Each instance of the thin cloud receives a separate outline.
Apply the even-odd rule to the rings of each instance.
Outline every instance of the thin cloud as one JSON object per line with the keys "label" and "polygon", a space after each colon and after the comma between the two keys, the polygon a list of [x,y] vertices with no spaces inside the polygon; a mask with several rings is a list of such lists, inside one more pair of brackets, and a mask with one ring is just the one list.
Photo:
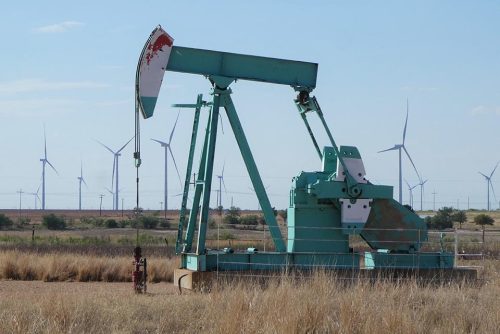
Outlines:
{"label": "thin cloud", "polygon": [[474,116],[493,115],[495,115],[500,116],[500,107],[495,107],[480,105],[478,106],[477,106],[471,110],[471,114]]}
{"label": "thin cloud", "polygon": [[64,22],[38,27],[33,29],[33,32],[38,33],[62,33],[74,28],[80,27],[84,25],[85,24],[77,21],[64,21]]}
{"label": "thin cloud", "polygon": [[58,91],[78,89],[101,89],[110,87],[110,85],[91,81],[49,81],[42,79],[25,79],[21,80],[17,80],[9,82],[0,82],[0,94],[9,94],[26,93],[39,92]]}

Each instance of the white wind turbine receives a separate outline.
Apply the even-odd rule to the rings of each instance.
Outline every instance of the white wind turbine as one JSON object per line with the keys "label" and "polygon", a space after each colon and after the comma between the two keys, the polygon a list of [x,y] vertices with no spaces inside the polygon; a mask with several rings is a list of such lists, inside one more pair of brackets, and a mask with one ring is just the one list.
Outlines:
{"label": "white wind turbine", "polygon": [[28,193],[26,194],[33,195],[34,197],[34,209],[37,210],[37,202],[40,201],[40,198],[38,194],[40,189],[40,186],[39,186],[36,192]]}
{"label": "white wind turbine", "polygon": [[119,167],[119,158],[121,155],[120,151],[121,152],[130,142],[134,137],[133,137],[123,145],[119,150],[115,152],[107,146],[101,142],[97,141],[100,144],[113,154],[114,158],[113,162],[112,183],[112,184],[111,188],[115,187],[115,191],[113,193],[114,198],[113,203],[113,210],[118,210],[119,206]]}
{"label": "white wind turbine", "polygon": [[224,162],[223,167],[221,173],[221,175],[216,175],[216,176],[219,180],[218,200],[218,202],[217,206],[222,208],[222,186],[224,186],[224,189],[227,195],[227,189],[225,185],[224,178],[224,174],[225,164]]}
{"label": "white wind turbine", "polygon": [[417,185],[421,186],[420,187],[420,194],[421,196],[420,195],[421,202],[420,200],[421,207],[420,211],[423,211],[423,200],[424,184],[429,180],[424,180],[420,179],[419,183]]}
{"label": "white wind turbine", "polygon": [[494,173],[500,162],[500,161],[499,161],[489,176],[486,175],[480,172],[478,173],[481,174],[486,179],[487,183],[487,210],[490,211],[490,186],[496,201],[496,197],[491,179]]}
{"label": "white wind turbine", "polygon": [[402,205],[402,151],[403,149],[409,159],[414,168],[419,180],[421,180],[421,179],[413,161],[410,156],[405,146],[405,140],[407,127],[408,115],[408,98],[407,101],[407,110],[405,124],[403,132],[403,135],[402,144],[398,144],[394,145],[394,147],[377,152],[379,153],[394,150],[398,150],[399,154],[399,201]]}
{"label": "white wind turbine", "polygon": [[46,190],[45,183],[46,185],[45,172],[46,164],[47,164],[54,170],[57,175],[59,175],[57,171],[53,165],[48,161],[47,156],[47,150],[46,135],[45,126],[44,129],[44,157],[39,160],[42,162],[42,210],[45,210],[45,200]]}
{"label": "white wind turbine", "polygon": [[412,187],[407,181],[406,179],[405,182],[407,184],[409,192],[409,203],[412,208],[413,208],[413,191],[412,193],[413,189],[415,189],[418,185],[418,184]]}
{"label": "white wind turbine", "polygon": [[181,177],[171,148],[171,144],[173,136],[179,116],[179,112],[178,114],[172,130],[170,134],[168,143],[155,139],[150,139],[160,144],[164,149],[164,211],[166,212],[168,209],[168,156],[169,152],[172,159],[182,188]]}
{"label": "white wind turbine", "polygon": [[79,209],[81,212],[82,208],[82,196],[81,192],[82,188],[82,182],[88,187],[87,183],[86,182],[83,177],[83,167],[81,162],[81,172],[79,177],[76,178],[79,180]]}

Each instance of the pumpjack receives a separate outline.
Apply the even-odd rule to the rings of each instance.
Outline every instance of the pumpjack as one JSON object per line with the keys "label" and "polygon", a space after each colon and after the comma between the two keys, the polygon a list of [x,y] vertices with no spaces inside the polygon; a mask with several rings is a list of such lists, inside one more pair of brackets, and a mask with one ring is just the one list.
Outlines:
{"label": "pumpjack", "polygon": [[[454,254],[443,251],[423,252],[422,247],[428,239],[428,231],[423,219],[411,210],[393,199],[393,186],[373,184],[368,180],[359,150],[352,146],[337,146],[316,97],[311,95],[316,86],[318,64],[314,63],[174,46],[172,39],[159,25],[152,33],[141,54],[137,71],[136,98],[136,118],[140,110],[145,119],[152,116],[164,71],[179,72],[204,76],[210,82],[212,102],[205,102],[200,94],[195,104],[178,106],[195,108],[193,127],[177,235],[176,252],[181,256],[181,269],[196,272],[300,269],[321,268],[358,270],[383,269],[452,269],[454,265]],[[321,169],[317,171],[303,172],[293,178],[290,192],[285,241],[276,219],[231,96],[231,84],[237,80],[248,80],[290,86],[295,92],[294,104],[304,124],[319,158]],[[260,252],[253,248],[238,252],[226,249],[207,249],[206,240],[218,121],[220,109],[224,109],[261,207],[274,244],[274,251]],[[205,106],[209,113],[196,180],[192,205],[187,216],[187,202],[200,113]],[[307,117],[314,114],[319,118],[329,140],[328,146],[320,147]],[[359,235],[371,249],[366,252],[354,252],[349,243],[351,235]],[[156,81],[156,89],[143,89]],[[136,152],[136,165],[140,164],[140,155]]]}

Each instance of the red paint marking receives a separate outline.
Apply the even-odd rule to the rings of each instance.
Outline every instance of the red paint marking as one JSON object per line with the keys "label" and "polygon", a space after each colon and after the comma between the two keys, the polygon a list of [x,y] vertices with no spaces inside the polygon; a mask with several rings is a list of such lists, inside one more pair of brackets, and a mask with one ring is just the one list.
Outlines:
{"label": "red paint marking", "polygon": [[166,45],[171,48],[173,44],[173,40],[168,34],[164,33],[157,37],[158,38],[148,45],[147,49],[150,50],[146,53],[145,57],[147,65],[149,65],[151,60],[157,55],[158,51],[162,50],[162,48]]}

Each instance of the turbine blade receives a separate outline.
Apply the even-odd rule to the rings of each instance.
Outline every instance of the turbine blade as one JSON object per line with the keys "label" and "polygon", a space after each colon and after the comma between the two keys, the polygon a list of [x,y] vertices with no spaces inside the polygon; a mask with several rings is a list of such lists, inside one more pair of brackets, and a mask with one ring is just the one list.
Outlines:
{"label": "turbine blade", "polygon": [[408,102],[408,97],[407,99],[407,110],[405,124],[403,134],[403,146],[405,142],[405,140],[407,127],[408,115],[409,111]]}
{"label": "turbine blade", "polygon": [[223,176],[222,178],[221,178],[225,193],[227,194],[227,190],[224,180]]}
{"label": "turbine blade", "polygon": [[489,177],[484,174],[480,172],[477,172],[483,176],[488,180],[489,180]]}
{"label": "turbine blade", "polygon": [[489,183],[490,184],[495,200],[496,203],[497,201],[496,195],[495,193],[492,182],[491,183],[491,179],[490,178]]}
{"label": "turbine blade", "polygon": [[421,180],[421,178],[412,159],[407,150],[405,146],[402,146],[402,147],[409,159],[417,175],[419,180]]}
{"label": "turbine blade", "polygon": [[490,180],[491,178],[498,166],[500,162],[500,161],[498,162],[497,163],[495,167],[491,173],[490,176]]}
{"label": "turbine blade", "polygon": [[101,142],[97,140],[94,140],[97,142],[105,148],[110,152],[113,154],[115,154],[115,152],[110,148]]}
{"label": "turbine blade", "polygon": [[117,156],[115,154],[114,157],[113,164],[112,179],[112,183],[111,188],[115,187],[114,186],[114,181],[115,169]]}
{"label": "turbine blade", "polygon": [[57,171],[53,165],[47,160],[46,159],[47,164],[54,170],[57,175],[59,175],[58,171]]}
{"label": "turbine blade", "polygon": [[170,146],[168,146],[168,149],[172,158],[174,164],[179,180],[181,186],[182,188],[182,183],[181,178],[176,162]]}
{"label": "turbine blade", "polygon": [[162,145],[163,146],[167,146],[168,144],[162,141],[151,138],[151,140],[156,142]]}
{"label": "turbine blade", "polygon": [[224,176],[225,165],[225,161],[224,161],[222,170],[221,174],[222,180]]}
{"label": "turbine blade", "polygon": [[84,183],[87,188],[88,188],[88,186],[84,178],[82,177],[81,179],[83,183]]}
{"label": "turbine blade", "polygon": [[133,138],[134,140],[135,135],[128,141],[127,142],[127,143],[120,148],[116,153],[120,153],[132,140]]}
{"label": "turbine blade", "polygon": [[168,144],[170,144],[172,140],[173,136],[178,120],[180,113],[180,111],[179,111],[175,122],[169,138]]}
{"label": "turbine blade", "polygon": [[110,194],[114,195],[114,192],[108,188],[106,186],[105,188]]}
{"label": "turbine blade", "polygon": [[410,190],[412,189],[410,185],[407,181],[406,179],[404,180]]}
{"label": "turbine blade", "polygon": [[38,197],[38,195],[39,192],[41,185],[40,183],[39,188],[38,186],[36,193]]}
{"label": "turbine blade", "polygon": [[44,127],[44,158],[47,159],[47,148],[46,137],[46,133],[45,124]]}
{"label": "turbine blade", "polygon": [[398,147],[400,146],[396,145],[394,147],[387,149],[376,152],[378,153],[387,152],[387,151],[396,150],[400,148]]}

